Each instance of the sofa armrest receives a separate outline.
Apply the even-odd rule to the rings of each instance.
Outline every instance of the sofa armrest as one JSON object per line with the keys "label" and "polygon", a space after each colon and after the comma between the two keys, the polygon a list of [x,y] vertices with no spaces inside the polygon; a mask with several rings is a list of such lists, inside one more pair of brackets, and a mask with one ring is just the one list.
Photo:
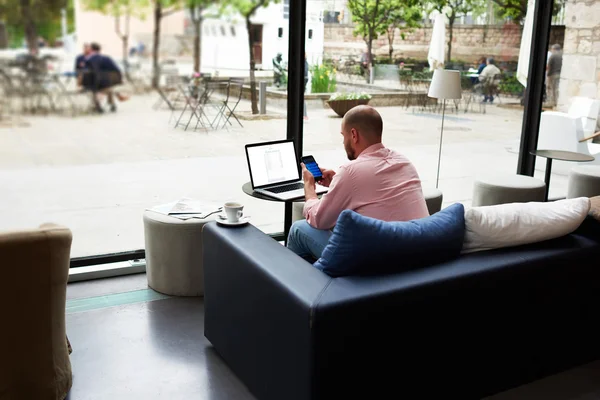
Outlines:
{"label": "sofa armrest", "polygon": [[[312,350],[311,319],[313,315],[313,306],[332,279],[327,276],[252,225],[234,229],[211,224],[206,225],[203,231],[205,288],[205,335],[232,369],[259,399],[278,398],[272,396],[285,394],[287,399],[307,399],[311,390],[310,378]],[[268,389],[264,382],[269,382]]]}

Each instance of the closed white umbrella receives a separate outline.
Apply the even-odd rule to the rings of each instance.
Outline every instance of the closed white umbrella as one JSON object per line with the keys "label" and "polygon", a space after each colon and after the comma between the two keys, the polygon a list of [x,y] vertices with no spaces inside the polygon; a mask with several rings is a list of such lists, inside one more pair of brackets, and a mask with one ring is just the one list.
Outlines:
{"label": "closed white umbrella", "polygon": [[445,19],[443,14],[439,13],[436,16],[433,28],[431,40],[428,55],[428,61],[431,70],[443,68],[445,60]]}
{"label": "closed white umbrella", "polygon": [[517,70],[517,79],[523,86],[527,87],[527,82],[531,47],[533,24],[533,16],[535,8],[535,0],[529,0],[521,39],[519,56]]}

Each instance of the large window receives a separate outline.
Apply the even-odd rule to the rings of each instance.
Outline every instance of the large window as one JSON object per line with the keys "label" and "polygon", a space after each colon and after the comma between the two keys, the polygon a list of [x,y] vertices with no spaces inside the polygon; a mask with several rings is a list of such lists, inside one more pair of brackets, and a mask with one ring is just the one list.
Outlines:
{"label": "large window", "polygon": [[[200,17],[197,10],[164,8],[157,47],[153,18],[140,19],[139,15],[155,15],[150,7],[132,16],[126,43],[115,31],[115,18],[74,3],[74,22],[66,23],[67,36],[62,37],[61,28],[39,42],[43,68],[29,58],[22,30],[9,28],[11,49],[1,51],[0,187],[2,195],[0,214],[4,229],[31,227],[49,221],[63,224],[74,230],[73,258],[133,250],[144,248],[142,216],[146,209],[185,197],[218,204],[233,200],[244,203],[254,225],[268,233],[284,231],[284,205],[252,198],[243,193],[241,186],[249,180],[244,144],[294,137],[303,154],[312,154],[321,166],[336,168],[347,161],[339,133],[341,121],[329,100],[368,100],[384,117],[384,144],[406,155],[416,166],[425,187],[440,186],[446,204],[459,201],[469,204],[474,180],[480,174],[525,172],[543,176],[545,163],[539,161],[535,171],[524,171],[530,147],[519,153],[521,138],[534,137],[537,131],[522,127],[536,127],[541,117],[531,118],[535,103],[541,105],[541,92],[529,96],[517,72],[519,63],[542,65],[547,59],[520,59],[522,37],[534,44],[548,26],[537,14],[532,35],[523,36],[526,14],[503,9],[494,0],[468,10],[392,7],[383,1],[375,3],[356,0],[329,2],[306,0],[306,20],[290,1],[256,9],[248,31],[243,16],[233,8],[218,17],[219,4]],[[562,70],[546,84],[546,94],[557,86],[557,104],[544,104],[545,111],[569,112],[577,97],[598,99],[599,56],[597,39],[598,21],[592,18],[597,2],[567,2],[565,8],[555,7],[553,19],[556,24],[551,27],[549,45],[558,44],[562,49]],[[112,112],[105,96],[100,100],[104,113],[94,113],[90,93],[80,93],[72,71],[83,44],[98,40],[104,54],[117,61],[126,82],[117,91],[130,97]],[[443,103],[427,97],[433,67],[441,65],[461,72],[462,97],[446,103],[440,177],[436,183]],[[566,177],[557,164],[550,197],[565,195]],[[356,28],[373,22],[371,16],[388,19],[376,27],[376,37],[364,38]],[[288,57],[305,54],[308,74],[291,79],[299,70]],[[581,121],[585,136],[596,130],[593,109]],[[291,26],[299,21],[304,24],[304,40],[300,42]],[[297,100],[303,90],[307,116],[302,122]],[[126,17],[116,27],[125,32]],[[260,82],[268,83],[259,96]],[[150,89],[153,81],[160,90]],[[434,26],[439,19],[444,27]]]}
{"label": "large window", "polygon": [[[307,118],[304,128],[304,153],[313,155],[322,166],[336,168],[348,161],[341,142],[339,113],[358,100],[375,107],[384,119],[383,141],[385,145],[407,156],[416,166],[425,188],[439,187],[443,193],[445,205],[459,201],[468,205],[471,201],[474,181],[480,175],[499,173],[512,174],[516,172],[523,119],[525,89],[516,76],[525,14],[510,18],[510,12],[491,1],[482,7],[456,9],[446,7],[427,12],[421,7],[396,6],[392,3],[351,0],[341,3],[307,2],[306,41],[305,49],[309,70],[305,99]],[[446,101],[439,183],[436,182],[442,120],[443,102],[427,97],[434,67],[439,66],[460,71],[462,83],[462,95],[460,99]],[[346,8],[350,11],[349,24],[332,24],[329,17],[319,20],[317,16],[343,12]],[[552,26],[552,33],[559,41],[564,27]],[[308,40],[308,33],[312,31],[314,39]],[[367,32],[376,32],[370,38]]]}
{"label": "large window", "polygon": [[[121,32],[129,31],[128,43],[124,43],[115,31],[115,16],[81,7],[76,9],[76,30],[71,29],[72,46],[61,46],[60,37],[45,38],[48,43],[38,53],[49,60],[40,71],[27,70],[27,48],[2,49],[2,125],[0,129],[0,180],[2,229],[28,228],[47,222],[62,223],[73,230],[72,257],[79,257],[144,249],[143,213],[146,209],[186,197],[220,205],[228,201],[242,202],[254,225],[268,233],[283,232],[283,204],[251,198],[242,191],[242,185],[250,180],[244,147],[248,143],[285,139],[287,130],[286,117],[287,97],[286,93],[288,45],[287,40],[288,24],[279,4],[259,7],[251,17],[252,25],[249,33],[243,16],[232,6],[219,17],[219,4],[200,17],[197,10],[163,8],[158,53],[158,86],[162,94],[151,88],[153,75],[154,19],[136,17],[154,15],[152,8],[137,10],[126,28],[126,17],[119,20]],[[113,113],[105,95],[100,100],[101,113],[92,111],[91,93],[79,94],[76,79],[72,75],[76,56],[82,52],[83,44],[96,41],[102,46],[101,53],[112,58],[123,72],[124,84],[117,87],[118,93],[130,96],[128,101],[118,102]],[[267,82],[267,115],[253,115],[251,87],[258,91],[262,81]],[[283,73],[278,75],[278,87],[273,84],[274,59]],[[199,62],[195,60],[195,33],[200,32]],[[251,54],[254,62],[253,85],[250,72]],[[259,110],[260,100],[257,94],[255,107]],[[194,71],[203,76],[193,77]],[[211,92],[203,97],[205,89]]]}

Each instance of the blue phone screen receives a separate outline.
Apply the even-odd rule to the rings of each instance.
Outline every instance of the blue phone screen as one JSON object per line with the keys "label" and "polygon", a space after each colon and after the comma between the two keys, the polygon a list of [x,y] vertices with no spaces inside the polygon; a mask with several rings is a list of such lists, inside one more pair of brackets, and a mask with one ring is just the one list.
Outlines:
{"label": "blue phone screen", "polygon": [[317,163],[313,160],[311,161],[309,161],[305,163],[306,168],[310,171],[315,178],[322,177],[322,174],[320,168],[319,168]]}

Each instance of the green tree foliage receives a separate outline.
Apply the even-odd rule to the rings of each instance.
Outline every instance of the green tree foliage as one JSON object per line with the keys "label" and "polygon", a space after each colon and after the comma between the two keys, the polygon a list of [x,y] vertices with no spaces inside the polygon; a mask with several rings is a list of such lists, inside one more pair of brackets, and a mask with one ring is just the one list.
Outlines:
{"label": "green tree foliage", "polygon": [[433,8],[441,13],[444,13],[448,19],[448,26],[449,38],[447,46],[447,60],[450,61],[452,54],[453,28],[456,18],[467,14],[482,7],[483,1],[481,0],[430,0],[431,4]]}
{"label": "green tree foliage", "polygon": [[249,64],[251,95],[251,106],[253,114],[258,114],[258,109],[256,87],[255,70],[256,62],[254,50],[254,36],[256,32],[251,21],[251,17],[255,14],[258,9],[262,7],[266,7],[272,3],[278,3],[280,0],[230,0],[227,5],[238,13],[244,18],[248,35],[248,41],[250,61]]}
{"label": "green tree foliage", "polygon": [[[524,20],[526,15],[528,2],[527,0],[493,0],[493,1],[499,9],[499,13],[502,18],[509,18],[518,23],[522,23]],[[558,13],[565,5],[566,0],[555,0],[554,2],[553,15],[557,15]]]}
{"label": "green tree foliage", "polygon": [[28,48],[35,51],[38,47],[38,36],[43,33],[46,40],[53,42],[60,34],[61,9],[73,9],[73,3],[66,0],[0,0],[0,17],[6,24],[10,33],[20,36],[24,35]]}
{"label": "green tree foliage", "polygon": [[386,30],[388,25],[393,2],[389,0],[348,0],[347,6],[352,15],[352,19],[355,25],[354,35],[362,37],[367,46],[367,52],[369,64],[369,73],[374,67],[374,60],[372,48],[372,42],[376,39]]}
{"label": "green tree foliage", "polygon": [[369,58],[369,73],[374,67],[374,61],[372,45],[373,41],[383,34],[387,35],[390,46],[390,58],[393,52],[393,47],[392,45],[397,29],[410,29],[417,26],[421,18],[421,13],[418,0],[348,0],[347,6],[351,12],[353,21],[355,25],[354,35],[362,37],[367,46],[367,54]]}
{"label": "green tree foliage", "polygon": [[389,58],[393,62],[393,44],[397,31],[399,31],[402,39],[404,39],[406,34],[419,27],[423,16],[422,7],[415,2],[411,2],[399,0],[391,0],[396,5],[393,5],[389,13],[387,22],[384,25],[384,30],[388,40],[389,48],[388,46]]}

